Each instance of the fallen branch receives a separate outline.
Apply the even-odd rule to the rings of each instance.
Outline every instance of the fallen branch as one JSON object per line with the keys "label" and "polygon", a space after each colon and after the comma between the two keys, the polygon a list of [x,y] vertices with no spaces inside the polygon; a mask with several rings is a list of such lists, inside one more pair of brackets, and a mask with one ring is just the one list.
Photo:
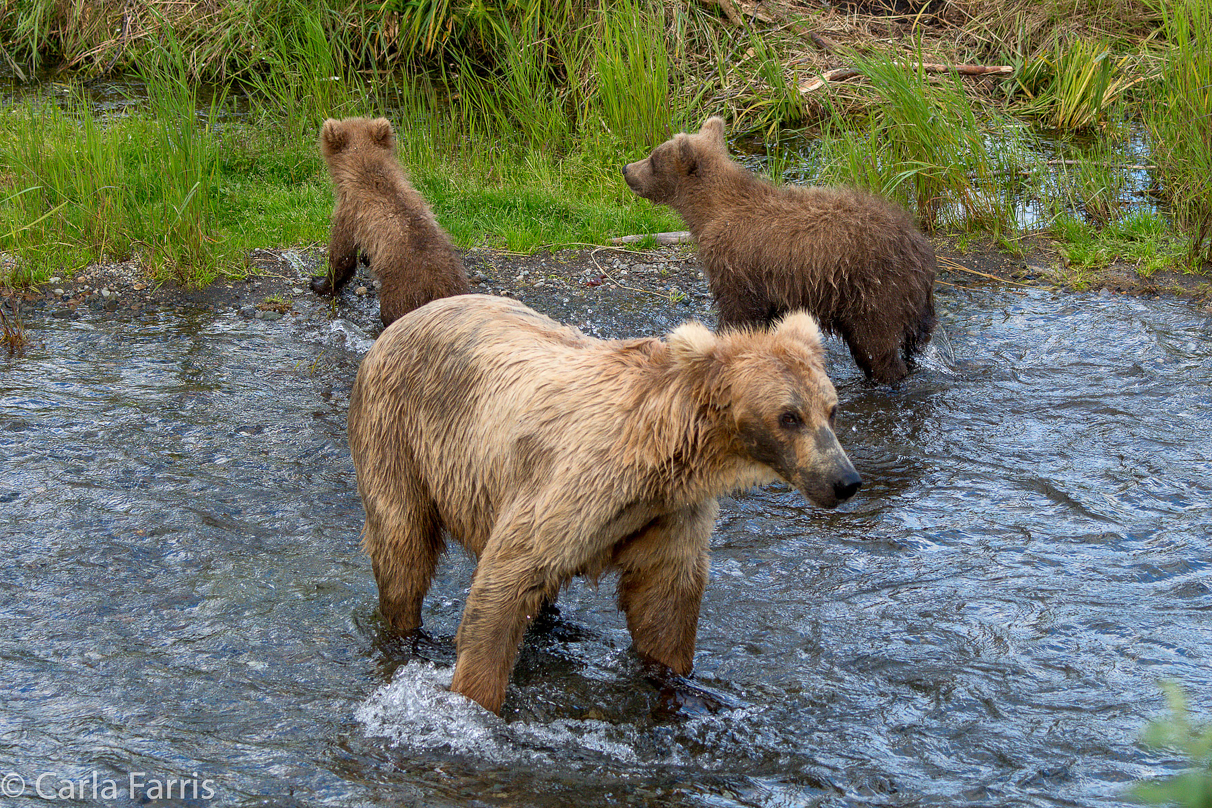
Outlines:
{"label": "fallen branch", "polygon": [[610,238],[611,245],[635,244],[649,238],[653,238],[659,246],[670,246],[689,242],[693,240],[689,231],[675,231],[650,234],[639,234]]}
{"label": "fallen branch", "polygon": [[[908,68],[916,68],[928,73],[946,73],[953,72],[960,75],[973,76],[992,75],[1007,76],[1013,73],[1014,68],[1010,66],[982,65],[963,64],[951,65],[932,63],[922,63],[915,65],[901,65]],[[824,73],[819,77],[800,86],[799,91],[802,95],[821,88],[830,82],[843,80],[862,74],[859,70],[851,68],[835,68]]]}
{"label": "fallen branch", "polygon": [[718,6],[722,9],[730,24],[734,26],[741,26],[743,21],[734,0],[699,0],[704,5],[710,7]]}

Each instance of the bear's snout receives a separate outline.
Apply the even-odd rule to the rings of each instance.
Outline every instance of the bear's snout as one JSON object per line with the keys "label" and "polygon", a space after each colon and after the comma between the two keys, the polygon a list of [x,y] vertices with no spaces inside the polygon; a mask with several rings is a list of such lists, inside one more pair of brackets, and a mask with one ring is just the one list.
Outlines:
{"label": "bear's snout", "polygon": [[621,172],[626,180],[627,177],[629,166],[628,164],[624,164],[621,168]]}

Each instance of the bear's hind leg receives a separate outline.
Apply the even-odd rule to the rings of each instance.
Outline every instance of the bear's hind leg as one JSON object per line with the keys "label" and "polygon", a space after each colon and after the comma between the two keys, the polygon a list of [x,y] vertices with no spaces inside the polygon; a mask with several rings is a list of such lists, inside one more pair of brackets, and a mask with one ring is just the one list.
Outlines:
{"label": "bear's hind leg", "polygon": [[344,214],[334,214],[331,229],[328,260],[329,266],[328,273],[324,276],[312,278],[310,286],[316,293],[327,295],[334,295],[344,286],[355,273],[359,255],[354,235],[355,229],[351,216]]}
{"label": "bear's hind leg", "polygon": [[864,323],[841,326],[839,331],[857,365],[864,373],[867,378],[883,384],[894,385],[906,377],[909,371],[905,360],[899,332],[890,335],[883,323]]}
{"label": "bear's hind leg", "polygon": [[363,545],[371,557],[374,575],[379,589],[380,611],[393,630],[402,635],[408,635],[420,627],[422,605],[444,546],[440,524],[430,504],[411,502],[392,508],[385,514],[369,507],[363,535]]}
{"label": "bear's hind leg", "polygon": [[711,500],[687,509],[660,517],[616,551],[613,562],[622,572],[618,592],[619,607],[625,613],[635,649],[644,660],[666,666],[677,675],[688,675],[692,669],[700,605],[708,574],[709,561],[708,550],[710,536],[718,510],[718,504]]}

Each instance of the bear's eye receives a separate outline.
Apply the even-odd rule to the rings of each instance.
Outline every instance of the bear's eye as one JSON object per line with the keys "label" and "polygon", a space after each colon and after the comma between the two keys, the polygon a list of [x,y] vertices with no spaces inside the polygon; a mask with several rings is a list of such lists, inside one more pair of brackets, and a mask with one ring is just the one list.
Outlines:
{"label": "bear's eye", "polygon": [[834,405],[831,409],[828,416],[829,423],[831,427],[833,426],[837,412],[837,405]]}
{"label": "bear's eye", "polygon": [[802,419],[796,412],[788,411],[782,414],[779,419],[780,425],[786,428],[795,428],[802,425]]}

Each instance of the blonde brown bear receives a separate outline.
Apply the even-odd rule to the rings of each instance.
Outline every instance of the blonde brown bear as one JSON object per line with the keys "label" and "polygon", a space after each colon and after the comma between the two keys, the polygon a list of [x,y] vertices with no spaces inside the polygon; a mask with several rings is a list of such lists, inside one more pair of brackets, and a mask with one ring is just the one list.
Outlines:
{"label": "blonde brown bear", "polygon": [[708,118],[698,134],[679,134],[656,148],[646,159],[624,166],[624,178],[633,192],[656,203],[669,205],[682,216],[699,247],[705,273],[718,306],[720,327],[766,326],[788,311],[804,308],[816,316],[822,329],[842,337],[865,376],[891,385],[908,375],[908,364],[929,340],[935,321],[932,293],[937,264],[933,248],[902,208],[868,193],[852,189],[820,187],[776,187],[729,160],[721,118]]}
{"label": "blonde brown bear", "polygon": [[388,119],[349,118],[324,121],[318,142],[334,185],[335,204],[331,227],[328,275],[311,280],[311,289],[322,294],[336,294],[354,274],[359,254],[380,282],[380,317],[385,326],[404,314],[435,299],[467,293],[470,289],[462,262],[421,195],[411,185],[395,158],[395,137]]}
{"label": "blonde brown bear", "polygon": [[574,576],[619,571],[618,601],[640,657],[683,675],[691,671],[700,602],[708,572],[708,543],[722,494],[783,478],[819,506],[834,507],[854,494],[862,482],[832,431],[837,395],[824,370],[817,325],[807,313],[790,314],[771,331],[741,330],[718,336],[696,323],[686,323],[662,339],[607,341],[590,338],[509,299],[472,294],[436,301],[403,317],[383,332],[361,364],[349,403],[349,439],[366,517],[363,538],[378,583],[381,612],[394,630],[406,634],[420,627],[422,606],[447,534],[479,559],[457,636],[457,660],[452,689],[499,713],[522,636],[533,617]]}

